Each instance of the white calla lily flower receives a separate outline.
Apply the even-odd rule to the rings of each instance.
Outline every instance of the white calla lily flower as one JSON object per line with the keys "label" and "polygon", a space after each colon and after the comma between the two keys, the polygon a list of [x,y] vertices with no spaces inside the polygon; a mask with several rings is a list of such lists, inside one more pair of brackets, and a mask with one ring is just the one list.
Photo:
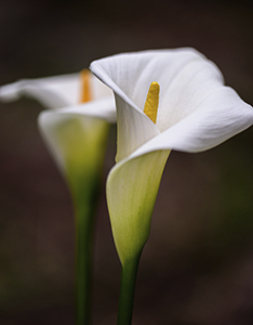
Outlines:
{"label": "white calla lily flower", "polygon": [[[38,101],[49,110],[43,111],[39,116],[39,124],[42,135],[50,151],[61,171],[66,172],[66,152],[68,147],[73,149],[73,144],[70,145],[70,137],[67,142],[62,126],[61,128],[62,140],[57,131],[63,124],[68,128],[67,134],[69,138],[71,125],[79,123],[79,129],[77,129],[70,135],[77,139],[81,146],[80,150],[84,151],[85,144],[91,135],[97,136],[103,130],[99,130],[98,124],[103,124],[107,126],[107,122],[112,123],[116,122],[116,114],[114,100],[111,90],[107,87],[93,75],[84,70],[80,73],[36,79],[25,79],[0,87],[0,100],[7,102],[16,100],[24,96],[32,98]],[[106,137],[101,133],[101,139]],[[82,138],[85,143],[81,144]],[[89,94],[87,96],[87,86]]]}
{"label": "white calla lily flower", "polygon": [[[236,92],[229,87],[224,86],[223,76],[217,66],[196,50],[189,48],[148,51],[115,55],[92,62],[90,69],[96,76],[114,91],[116,101],[118,128],[118,138],[116,164],[112,169],[107,180],[107,198],[114,239],[122,264],[140,253],[148,237],[151,217],[164,166],[171,150],[176,150],[188,152],[198,152],[210,149],[249,127],[253,124],[253,108],[240,99]],[[156,122],[151,120],[144,108],[146,98],[150,84],[155,81],[160,85],[160,90],[153,96],[157,102],[160,96]]]}
{"label": "white calla lily flower", "polygon": [[77,279],[76,284],[77,324],[89,324],[91,311],[90,305],[92,248],[94,221],[94,214],[96,207],[107,138],[110,123],[116,122],[116,112],[114,99],[112,91],[86,69],[80,73],[69,75],[30,80],[22,80],[9,85],[0,87],[0,101],[12,101],[24,96],[32,97],[42,103],[48,109],[40,113],[38,123],[43,137],[52,155],[63,174],[69,186],[75,208],[76,226],[76,245],[77,254],[76,273]]}

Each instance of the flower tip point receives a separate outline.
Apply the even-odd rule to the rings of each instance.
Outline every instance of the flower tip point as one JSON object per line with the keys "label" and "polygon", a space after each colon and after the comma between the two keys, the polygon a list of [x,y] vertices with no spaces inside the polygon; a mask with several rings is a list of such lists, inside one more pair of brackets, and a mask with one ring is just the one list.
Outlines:
{"label": "flower tip point", "polygon": [[155,81],[151,83],[150,88],[151,88],[155,90],[158,90],[156,89],[160,90],[160,86],[158,82]]}

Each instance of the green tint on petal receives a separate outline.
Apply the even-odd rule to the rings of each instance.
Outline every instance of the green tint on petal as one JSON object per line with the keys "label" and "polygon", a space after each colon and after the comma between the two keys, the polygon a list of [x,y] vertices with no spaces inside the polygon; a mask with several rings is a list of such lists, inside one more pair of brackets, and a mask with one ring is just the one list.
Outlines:
{"label": "green tint on petal", "polygon": [[130,160],[125,160],[115,166],[110,173],[107,182],[107,199],[112,228],[115,243],[122,265],[127,261],[130,260],[140,254],[148,238],[150,230],[151,219],[158,191],[163,170],[166,162],[170,153],[168,149],[149,153]]}
{"label": "green tint on petal", "polygon": [[92,193],[92,189],[100,178],[106,145],[107,137],[109,129],[109,124],[101,119],[86,116],[73,117],[59,123],[55,129],[55,135],[58,149],[61,153],[64,162],[66,178],[71,190],[75,204],[81,200],[81,205],[84,205],[84,200],[88,203],[92,197],[87,193]]}

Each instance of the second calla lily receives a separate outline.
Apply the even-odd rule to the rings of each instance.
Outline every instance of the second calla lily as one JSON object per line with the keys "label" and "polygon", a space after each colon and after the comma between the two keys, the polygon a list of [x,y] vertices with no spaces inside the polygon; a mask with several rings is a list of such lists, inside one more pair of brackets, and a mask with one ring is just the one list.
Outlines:
{"label": "second calla lily", "polygon": [[[98,124],[108,125],[108,123],[115,122],[116,118],[116,113],[112,91],[87,70],[84,70],[79,73],[38,79],[25,79],[0,87],[0,101],[7,102],[13,101],[25,96],[36,99],[45,107],[49,109],[41,113],[39,117],[39,125],[43,136],[58,166],[65,175],[66,169],[66,160],[68,155],[66,151],[73,149],[69,136],[76,136],[79,142],[86,141],[89,133],[88,138],[99,133]],[[87,147],[83,144],[81,144],[81,150]],[[104,134],[100,136],[104,139]],[[65,127],[66,133],[63,131]],[[80,133],[88,133],[80,135]]]}
{"label": "second calla lily", "polygon": [[107,199],[113,234],[116,246],[122,265],[121,289],[118,320],[118,325],[125,324],[131,324],[135,279],[140,255],[149,235],[151,218],[163,170],[171,150],[178,150],[188,152],[198,152],[206,150],[215,146],[247,128],[253,124],[253,108],[241,100],[235,91],[228,87],[224,86],[223,77],[216,65],[194,49],[188,48],[169,50],[159,50],[121,54],[95,61],[91,65],[91,71],[114,91],[117,110],[118,136],[116,164],[110,172],[107,182]]}
{"label": "second calla lily", "polygon": [[[115,106],[113,97],[111,91],[106,87],[87,70],[84,77],[91,79],[88,83],[84,79],[83,95],[80,100],[86,103],[65,108],[46,111],[42,112],[39,117],[39,125],[43,136],[55,160],[65,176],[70,189],[75,210],[76,222],[76,244],[77,260],[76,273],[77,279],[76,288],[77,294],[76,298],[77,308],[77,325],[90,324],[91,304],[90,306],[91,271],[92,249],[94,221],[94,213],[96,210],[98,194],[105,151],[109,128],[109,122],[115,122]],[[92,92],[92,85],[96,86],[97,91],[99,89],[108,96],[100,98],[98,94]]]}
{"label": "second calla lily", "polygon": [[90,304],[91,271],[94,216],[100,183],[100,178],[102,169],[107,138],[110,123],[116,121],[116,111],[112,91],[87,70],[77,74],[31,80],[22,80],[6,86],[0,87],[0,100],[5,101],[15,100],[22,96],[32,97],[40,102],[49,109],[41,113],[38,120],[41,133],[51,153],[68,184],[75,209],[76,225],[76,257],[77,261],[76,270],[77,274],[76,289],[76,300],[77,310],[76,325],[89,324],[91,311]]}

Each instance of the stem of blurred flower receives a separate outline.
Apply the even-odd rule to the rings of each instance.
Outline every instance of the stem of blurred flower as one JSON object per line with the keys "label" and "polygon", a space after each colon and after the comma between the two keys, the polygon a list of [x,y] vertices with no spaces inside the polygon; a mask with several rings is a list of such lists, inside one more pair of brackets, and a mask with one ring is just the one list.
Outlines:
{"label": "stem of blurred flower", "polygon": [[93,180],[93,186],[89,190],[89,196],[84,191],[82,195],[72,190],[75,207],[76,223],[76,324],[79,325],[90,324],[91,320],[92,281],[93,247],[94,230],[96,206],[98,194],[99,179]]}
{"label": "stem of blurred flower", "polygon": [[87,206],[86,209],[82,209],[83,202],[82,205],[77,203],[75,210],[76,218],[76,324],[78,325],[91,324],[91,318],[92,280],[92,268],[93,260],[92,256],[93,248],[94,218],[94,211],[91,206]]}

